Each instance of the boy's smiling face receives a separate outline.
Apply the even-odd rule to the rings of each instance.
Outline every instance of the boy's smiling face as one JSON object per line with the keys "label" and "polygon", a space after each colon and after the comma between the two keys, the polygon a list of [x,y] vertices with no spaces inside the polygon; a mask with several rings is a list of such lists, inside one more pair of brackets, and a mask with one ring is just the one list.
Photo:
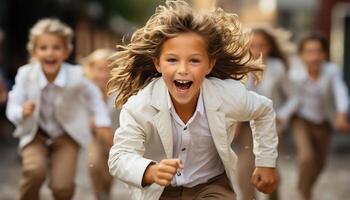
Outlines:
{"label": "boy's smiling face", "polygon": [[168,39],[163,43],[159,57],[160,58],[153,60],[159,74],[160,72],[166,84],[175,107],[180,106],[188,106],[192,107],[196,105],[200,90],[201,85],[206,75],[210,73],[216,61],[210,59],[208,55],[206,41],[198,34],[191,32],[184,33],[181,33],[176,37]]}
{"label": "boy's smiling face", "polygon": [[315,70],[319,71],[321,68],[322,64],[326,59],[326,54],[321,44],[318,40],[310,40],[306,42],[305,42],[303,46],[302,50],[300,53],[300,55],[302,59],[305,63],[307,67],[311,70]]}
{"label": "boy's smiling face", "polygon": [[49,82],[53,81],[58,73],[62,63],[67,59],[69,55],[69,51],[63,38],[58,35],[51,33],[46,33],[39,36],[36,41],[32,54],[33,58],[37,60],[40,63],[45,75]]}

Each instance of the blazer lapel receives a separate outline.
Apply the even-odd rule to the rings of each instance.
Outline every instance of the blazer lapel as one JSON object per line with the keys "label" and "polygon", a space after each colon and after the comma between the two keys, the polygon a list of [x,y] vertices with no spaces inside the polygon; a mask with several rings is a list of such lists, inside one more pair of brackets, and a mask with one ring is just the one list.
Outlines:
{"label": "blazer lapel", "polygon": [[203,96],[205,108],[209,125],[210,132],[211,132],[214,143],[220,155],[220,151],[226,152],[227,142],[228,138],[227,137],[227,132],[225,124],[225,113],[219,111],[219,109],[222,103],[222,100],[215,94],[216,90],[216,89],[212,83],[207,79],[205,79],[203,83]]}
{"label": "blazer lapel", "polygon": [[162,142],[167,158],[172,158],[173,156],[173,137],[170,113],[168,108],[167,105],[167,90],[164,82],[162,78],[160,78],[155,82],[154,87],[152,93],[152,98],[151,102],[152,106],[156,108],[159,112],[153,117],[154,123],[158,132],[160,138]]}

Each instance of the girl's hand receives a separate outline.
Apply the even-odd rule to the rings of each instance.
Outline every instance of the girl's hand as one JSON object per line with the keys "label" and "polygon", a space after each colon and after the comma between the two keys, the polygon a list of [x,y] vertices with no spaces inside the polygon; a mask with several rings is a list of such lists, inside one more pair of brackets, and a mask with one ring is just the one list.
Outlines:
{"label": "girl's hand", "polygon": [[31,101],[26,101],[25,103],[24,101],[22,115],[24,119],[31,116],[33,113],[35,109],[35,102]]}
{"label": "girl's hand", "polygon": [[96,127],[94,130],[96,134],[96,137],[104,143],[106,150],[106,152],[110,152],[109,151],[113,144],[113,133],[111,128],[109,127]]}
{"label": "girl's hand", "polygon": [[178,159],[165,159],[160,162],[161,163],[155,164],[150,164],[146,169],[143,177],[142,184],[144,186],[149,185],[155,183],[162,186],[166,186],[170,185],[173,177],[174,177],[178,170],[183,168],[183,166],[180,160]]}
{"label": "girl's hand", "polygon": [[336,119],[336,127],[338,131],[345,133],[349,131],[350,130],[350,126],[348,121],[347,120],[347,114],[345,113],[338,113]]}
{"label": "girl's hand", "polygon": [[258,167],[254,170],[251,181],[259,191],[264,193],[266,194],[270,194],[274,191],[276,190],[278,181],[278,176],[277,172],[275,168],[262,167]]}

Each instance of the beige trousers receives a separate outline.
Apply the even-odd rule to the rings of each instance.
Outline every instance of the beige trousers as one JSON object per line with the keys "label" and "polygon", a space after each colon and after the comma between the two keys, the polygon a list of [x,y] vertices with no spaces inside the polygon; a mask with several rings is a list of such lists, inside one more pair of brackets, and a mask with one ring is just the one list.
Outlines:
{"label": "beige trousers", "polygon": [[299,176],[298,187],[302,198],[307,200],[311,198],[312,188],[321,172],[326,162],[329,147],[331,139],[331,126],[327,123],[315,124],[299,117],[295,117],[292,122],[293,128],[293,135],[296,147],[297,153],[299,172]]}
{"label": "beige trousers", "polygon": [[165,188],[159,200],[199,200],[203,199],[210,200],[236,200],[236,195],[229,185],[229,180],[225,173],[222,174],[211,179],[206,183],[200,184],[191,188],[181,187],[175,187],[169,186]]}
{"label": "beige trousers", "polygon": [[48,138],[46,134],[42,131],[38,131],[33,141],[26,146],[21,150],[22,166],[22,172],[20,180],[19,193],[19,200],[38,200],[40,189],[47,176],[50,178],[49,185],[53,193],[54,198],[57,200],[71,200],[74,194],[75,184],[75,177],[78,154],[80,147],[72,138],[65,134],[51,141]]}
{"label": "beige trousers", "polygon": [[108,153],[106,150],[104,143],[96,138],[95,138],[89,146],[88,151],[88,155],[89,171],[92,179],[92,183],[94,188],[95,194],[97,199],[102,199],[103,196],[109,196],[110,191],[113,180],[113,177],[109,174],[108,161]]}

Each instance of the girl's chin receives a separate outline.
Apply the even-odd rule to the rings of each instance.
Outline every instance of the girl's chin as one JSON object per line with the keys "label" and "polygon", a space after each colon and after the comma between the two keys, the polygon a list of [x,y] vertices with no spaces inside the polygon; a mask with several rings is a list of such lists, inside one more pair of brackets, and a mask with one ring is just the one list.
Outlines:
{"label": "girl's chin", "polygon": [[183,105],[189,104],[190,103],[194,101],[192,100],[196,97],[193,95],[191,95],[191,93],[186,94],[180,93],[181,94],[177,93],[175,95],[174,94],[172,98],[174,102],[175,100],[176,102],[177,103]]}

